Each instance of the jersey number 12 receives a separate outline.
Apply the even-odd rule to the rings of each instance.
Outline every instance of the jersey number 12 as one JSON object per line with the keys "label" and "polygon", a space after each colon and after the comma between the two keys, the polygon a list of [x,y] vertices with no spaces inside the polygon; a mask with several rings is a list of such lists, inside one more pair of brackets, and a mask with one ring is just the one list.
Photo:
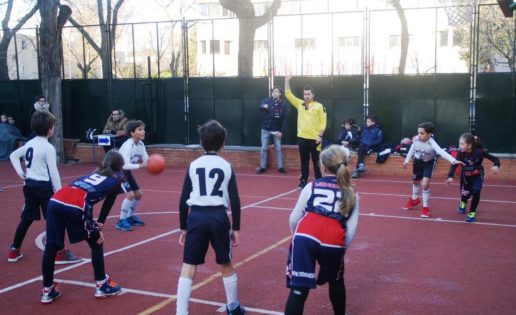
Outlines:
{"label": "jersey number 12", "polygon": [[[223,192],[220,188],[222,183],[224,179],[224,171],[218,168],[215,168],[210,170],[209,174],[209,178],[216,178],[215,184],[214,182],[210,196],[216,196],[223,197]],[[205,197],[207,194],[206,168],[197,168],[196,171],[197,176],[198,174],[200,195]]]}

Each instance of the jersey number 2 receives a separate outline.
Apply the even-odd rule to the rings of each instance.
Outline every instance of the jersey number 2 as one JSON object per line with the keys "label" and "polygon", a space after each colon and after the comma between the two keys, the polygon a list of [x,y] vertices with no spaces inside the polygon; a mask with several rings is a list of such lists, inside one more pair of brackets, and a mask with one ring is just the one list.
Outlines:
{"label": "jersey number 2", "polygon": [[[222,183],[224,179],[224,171],[218,168],[215,168],[210,170],[209,174],[209,178],[217,178],[214,184],[210,196],[216,196],[223,197],[223,192],[220,188]],[[197,168],[196,173],[199,179],[199,187],[201,196],[207,196],[206,175],[206,168]]]}

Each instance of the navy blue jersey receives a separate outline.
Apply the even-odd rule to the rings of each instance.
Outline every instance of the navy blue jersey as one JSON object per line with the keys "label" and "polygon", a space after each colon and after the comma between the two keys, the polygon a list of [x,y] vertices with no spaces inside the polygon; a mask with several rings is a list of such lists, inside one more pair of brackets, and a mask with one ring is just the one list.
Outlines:
{"label": "navy blue jersey", "polygon": [[[495,166],[500,166],[500,159],[486,152],[482,149],[477,147],[471,153],[463,152],[459,152],[456,158],[458,161],[462,161],[465,165],[461,166],[461,176],[476,176],[481,175],[484,171],[483,165],[483,161],[484,157],[492,161]],[[447,177],[453,178],[453,175],[457,166],[453,164]]]}
{"label": "navy blue jersey", "polygon": [[336,176],[327,176],[316,180],[312,184],[312,191],[306,205],[305,212],[311,212],[335,219],[344,227],[348,218],[339,213],[339,201],[341,197],[340,189],[336,181]]}
{"label": "navy blue jersey", "polygon": [[122,173],[116,172],[111,176],[105,176],[94,173],[80,177],[67,186],[61,189],[52,196],[51,200],[82,211],[84,212],[83,218],[87,231],[92,232],[97,229],[97,225],[93,220],[93,205],[106,198],[101,210],[98,221],[104,223],[120,189],[127,190],[127,184]]}

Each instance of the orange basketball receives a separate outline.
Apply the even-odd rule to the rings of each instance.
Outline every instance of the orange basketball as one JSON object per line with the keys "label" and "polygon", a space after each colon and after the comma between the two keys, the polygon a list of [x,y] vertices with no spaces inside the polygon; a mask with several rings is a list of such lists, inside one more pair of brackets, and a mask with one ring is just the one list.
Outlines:
{"label": "orange basketball", "polygon": [[165,166],[165,159],[162,155],[158,154],[151,154],[147,162],[147,170],[150,174],[154,174],[155,175],[159,174],[164,170]]}

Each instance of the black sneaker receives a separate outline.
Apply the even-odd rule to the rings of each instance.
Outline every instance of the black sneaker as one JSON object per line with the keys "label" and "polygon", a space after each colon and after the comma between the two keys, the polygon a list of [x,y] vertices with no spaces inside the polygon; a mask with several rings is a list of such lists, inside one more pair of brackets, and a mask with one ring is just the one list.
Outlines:
{"label": "black sneaker", "polygon": [[284,168],[280,168],[279,167],[278,172],[283,174],[287,174],[287,173]]}
{"label": "black sneaker", "polygon": [[307,184],[307,181],[305,180],[300,180],[300,182],[298,186],[298,188],[302,190]]}
{"label": "black sneaker", "polygon": [[50,288],[43,288],[41,295],[41,303],[46,304],[52,303],[53,301],[57,299],[61,296],[58,288],[56,283],[54,282]]}
{"label": "black sneaker", "polygon": [[266,169],[264,168],[258,168],[256,172],[257,174],[261,174],[265,173]]}
{"label": "black sneaker", "polygon": [[227,315],[244,315],[246,312],[244,307],[237,303],[232,303],[228,305],[226,305]]}

